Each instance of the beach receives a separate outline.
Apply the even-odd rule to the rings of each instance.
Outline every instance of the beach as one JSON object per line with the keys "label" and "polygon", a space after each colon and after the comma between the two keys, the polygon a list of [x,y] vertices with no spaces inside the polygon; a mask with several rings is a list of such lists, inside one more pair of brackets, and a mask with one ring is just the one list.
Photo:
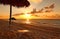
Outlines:
{"label": "beach", "polygon": [[[11,25],[9,27],[9,22],[6,20],[4,20],[0,19],[0,39],[60,39],[60,27],[49,27],[52,25],[48,25],[48,27],[44,22],[44,24],[43,26],[40,22],[40,25],[36,26],[38,25],[30,24],[32,25],[28,24],[21,23],[11,22]],[[23,33],[22,30],[25,30]],[[26,32],[25,33],[25,31],[26,31]]]}

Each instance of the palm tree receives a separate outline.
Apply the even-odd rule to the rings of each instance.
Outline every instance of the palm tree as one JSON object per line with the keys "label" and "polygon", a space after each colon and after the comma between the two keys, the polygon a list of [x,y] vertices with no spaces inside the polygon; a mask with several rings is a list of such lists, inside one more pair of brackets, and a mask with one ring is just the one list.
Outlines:
{"label": "palm tree", "polygon": [[6,5],[10,5],[10,16],[9,20],[10,18],[9,22],[9,26],[11,24],[11,20],[12,14],[12,6],[20,8],[18,7],[27,7],[31,4],[26,0],[0,0],[0,4]]}

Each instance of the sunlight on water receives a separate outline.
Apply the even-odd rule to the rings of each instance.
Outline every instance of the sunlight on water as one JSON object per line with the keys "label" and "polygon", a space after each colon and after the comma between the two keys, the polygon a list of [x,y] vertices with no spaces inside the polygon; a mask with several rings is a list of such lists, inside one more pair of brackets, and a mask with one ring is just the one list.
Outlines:
{"label": "sunlight on water", "polygon": [[31,23],[29,19],[28,18],[25,22],[26,24],[30,24]]}
{"label": "sunlight on water", "polygon": [[28,30],[18,30],[18,32],[24,32],[22,33],[27,32],[31,32]]}

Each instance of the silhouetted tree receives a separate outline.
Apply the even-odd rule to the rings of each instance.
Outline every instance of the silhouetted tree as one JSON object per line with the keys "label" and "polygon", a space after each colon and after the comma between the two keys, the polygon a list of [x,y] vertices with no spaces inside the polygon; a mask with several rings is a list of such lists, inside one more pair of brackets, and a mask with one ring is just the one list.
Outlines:
{"label": "silhouetted tree", "polygon": [[10,17],[9,24],[11,24],[11,20],[12,14],[12,6],[20,8],[18,7],[27,7],[31,4],[26,0],[0,0],[0,4],[6,5],[10,5]]}

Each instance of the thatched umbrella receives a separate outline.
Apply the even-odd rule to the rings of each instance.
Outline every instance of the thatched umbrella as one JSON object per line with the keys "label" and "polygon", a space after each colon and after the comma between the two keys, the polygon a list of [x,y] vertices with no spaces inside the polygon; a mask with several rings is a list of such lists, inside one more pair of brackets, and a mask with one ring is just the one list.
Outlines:
{"label": "thatched umbrella", "polygon": [[26,0],[0,0],[0,4],[6,5],[10,5],[10,19],[9,17],[10,21],[9,19],[9,24],[11,24],[11,20],[12,14],[12,6],[20,8],[18,7],[27,7],[31,4]]}

